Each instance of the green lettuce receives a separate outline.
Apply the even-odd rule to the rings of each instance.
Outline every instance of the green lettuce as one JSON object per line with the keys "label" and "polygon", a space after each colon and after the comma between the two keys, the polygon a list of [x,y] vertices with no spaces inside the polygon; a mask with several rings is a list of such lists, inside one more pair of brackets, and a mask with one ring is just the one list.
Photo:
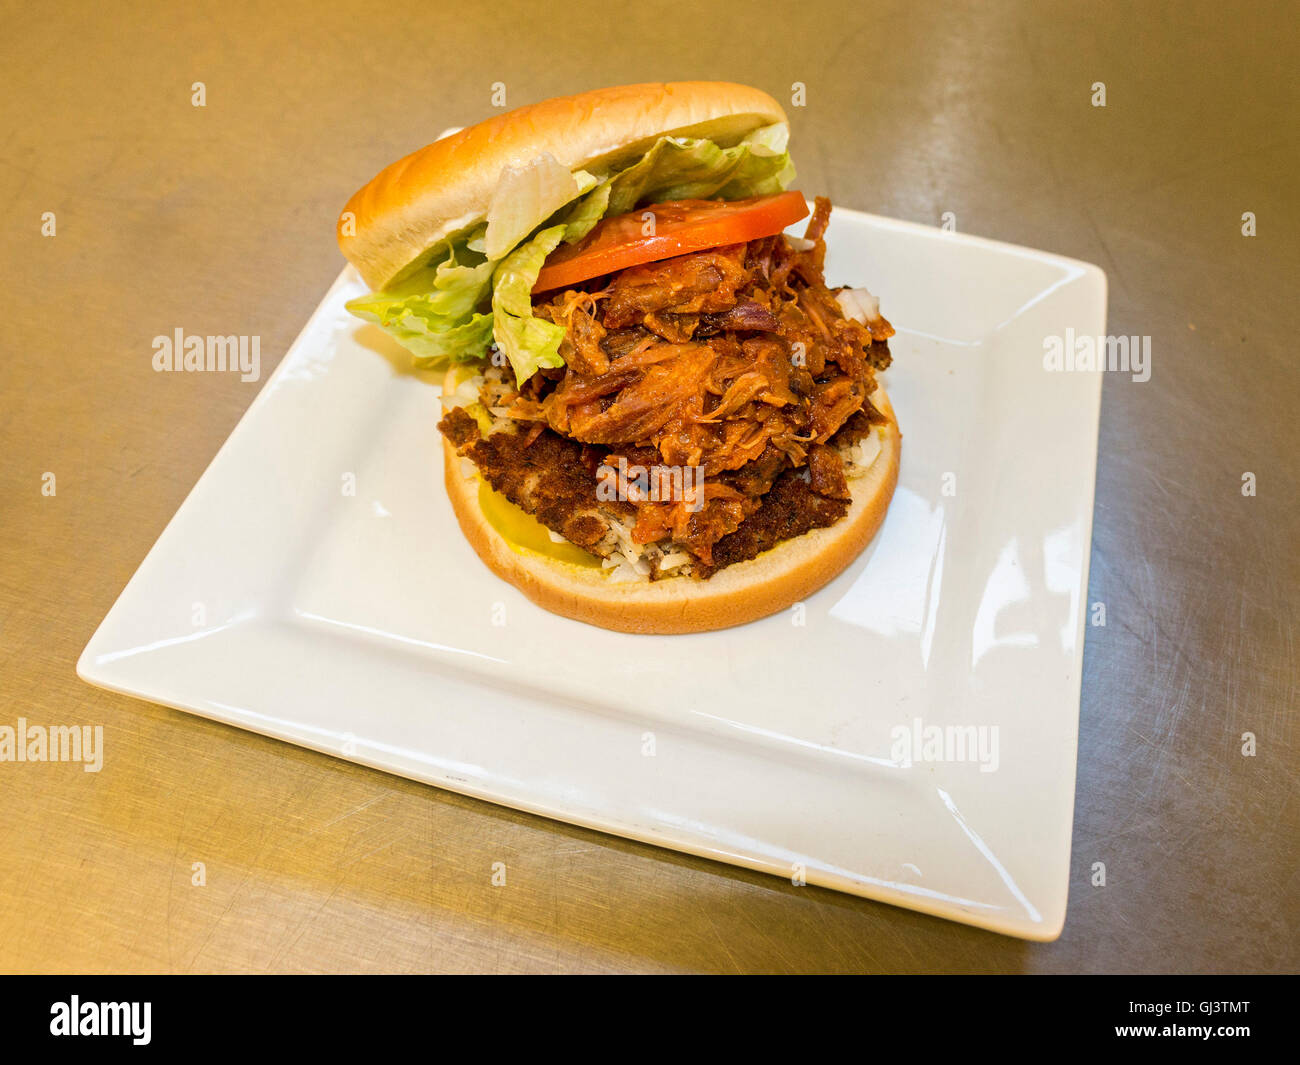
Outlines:
{"label": "green lettuce", "polygon": [[794,170],[780,134],[767,133],[774,127],[767,127],[731,148],[720,148],[709,140],[663,137],[656,143],[641,160],[612,178],[606,213],[613,215],[629,212],[640,204],[685,199],[738,199],[781,192],[793,178]]}
{"label": "green lettuce", "polygon": [[[492,336],[493,316],[479,311],[490,290],[496,264],[486,260],[473,265],[459,263],[456,247],[448,244],[445,258],[418,270],[386,290],[349,301],[345,307],[359,318],[377,324],[415,355],[415,365],[423,367],[437,367],[449,360],[458,361],[482,357]],[[473,253],[461,249],[460,257],[472,257]]]}
{"label": "green lettuce", "polygon": [[607,213],[612,184],[611,180],[605,180],[576,202],[562,218],[566,228],[563,239],[565,243],[573,243],[585,236]]}
{"label": "green lettuce", "polygon": [[531,290],[546,257],[562,240],[570,244],[582,238],[604,217],[629,212],[642,204],[692,198],[738,199],[782,192],[795,174],[786,147],[787,129],[781,124],[757,130],[735,146],[723,148],[705,139],[661,137],[638,162],[601,180],[580,170],[569,177],[549,155],[523,170],[508,172],[493,199],[487,220],[421,268],[385,290],[350,301],[346,308],[359,317],[377,324],[414,353],[417,366],[430,367],[485,357],[492,341],[510,361],[520,384],[541,368],[565,365],[558,351],[564,330],[532,313]]}
{"label": "green lettuce", "polygon": [[489,259],[500,260],[559,210],[598,184],[593,175],[581,170],[572,173],[548,153],[543,153],[526,166],[518,168],[508,167],[501,174],[489,205],[483,250]]}
{"label": "green lettuce", "polygon": [[564,336],[564,328],[533,315],[531,292],[544,261],[564,237],[566,228],[563,224],[546,229],[508,255],[499,265],[494,276],[492,305],[495,322],[493,333],[497,346],[511,362],[517,381],[522,383],[543,367],[558,367],[565,364],[557,351]]}

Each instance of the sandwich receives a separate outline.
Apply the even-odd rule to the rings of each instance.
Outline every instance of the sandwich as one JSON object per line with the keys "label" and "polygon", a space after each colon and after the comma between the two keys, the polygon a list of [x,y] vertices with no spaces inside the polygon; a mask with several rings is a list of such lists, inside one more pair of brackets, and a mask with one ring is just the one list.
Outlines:
{"label": "sandwich", "polygon": [[719,81],[613,87],[524,106],[441,138],[384,169],[349,200],[337,224],[340,248],[372,291],[347,307],[406,346],[418,367],[443,370],[440,430],[446,491],[462,532],[484,563],[546,610],[605,628],[632,633],[686,633],[738,625],[791,608],[836,577],[862,552],[883,521],[897,481],[901,438],[890,402],[876,375],[889,366],[892,328],[866,287],[827,288],[823,274],[830,201],[793,192],[786,114],[776,100],[758,89]]}

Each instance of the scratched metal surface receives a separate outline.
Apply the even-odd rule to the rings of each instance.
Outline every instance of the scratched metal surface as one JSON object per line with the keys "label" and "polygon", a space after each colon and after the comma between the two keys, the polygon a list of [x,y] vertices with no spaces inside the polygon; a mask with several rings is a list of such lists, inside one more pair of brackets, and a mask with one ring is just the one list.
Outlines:
{"label": "scratched metal surface", "polygon": [[[584,31],[560,34],[513,1],[479,12],[409,15],[401,33],[369,33],[368,6],[190,5],[167,12],[88,3],[53,12],[6,5],[0,71],[0,199],[6,204],[0,309],[0,719],[103,724],[105,768],[0,764],[0,970],[297,971],[1211,971],[1299,969],[1296,631],[1300,372],[1296,362],[1300,145],[1293,10],[1257,4],[1237,14],[1218,4],[961,5],[801,3],[795,23],[705,3],[677,30],[657,5],[627,12],[576,0],[565,16]],[[960,229],[1096,261],[1109,273],[1111,332],[1153,336],[1153,379],[1105,381],[1090,599],[1106,603],[1107,625],[1088,632],[1069,916],[1060,941],[1038,946],[498,809],[81,685],[72,672],[80,648],[256,392],[232,377],[153,374],[150,338],[164,331],[261,334],[268,372],[340,268],[331,223],[344,197],[381,165],[447,126],[486,116],[495,80],[518,102],[602,84],[703,76],[749,81],[780,94],[805,81],[809,105],[793,114],[800,185],[848,206],[933,224],[951,210]],[[206,82],[207,107],[191,107],[190,84]],[[491,887],[491,863],[505,861],[508,886]],[[1106,109],[1089,105],[1093,82],[1107,84]],[[44,211],[56,212],[57,237],[39,235]],[[57,496],[40,495],[43,472],[57,472]],[[1256,213],[1258,236],[1241,236],[1242,212]],[[1090,885],[1092,863],[1105,862],[1107,886]],[[192,886],[192,862],[205,863],[207,886]],[[1256,734],[1256,757],[1240,754],[1245,731]],[[1240,493],[1245,471],[1258,477],[1255,497]]]}

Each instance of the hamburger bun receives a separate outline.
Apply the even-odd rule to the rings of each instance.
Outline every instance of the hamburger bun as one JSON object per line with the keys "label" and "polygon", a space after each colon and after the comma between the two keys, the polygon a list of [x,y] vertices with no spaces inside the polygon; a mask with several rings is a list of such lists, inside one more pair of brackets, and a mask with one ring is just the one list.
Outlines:
{"label": "hamburger bun", "polygon": [[704,579],[682,576],[650,581],[615,581],[604,571],[554,560],[541,554],[514,547],[486,520],[478,501],[479,479],[464,474],[454,446],[444,438],[446,489],[463,534],[490,569],[548,611],[608,629],[639,634],[676,634],[715,630],[746,623],[778,612],[806,598],[835,578],[857,558],[881,526],[897,483],[902,437],[885,390],[878,388],[871,401],[890,421],[878,429],[882,449],[866,473],[848,482],[852,497],[846,516],[831,526],[811,530],[745,562],[733,564]]}
{"label": "hamburger bun", "polygon": [[700,81],[621,86],[556,98],[503,113],[437,141],[388,166],[351,197],[340,216],[336,231],[339,247],[373,291],[386,288],[441,241],[483,221],[502,170],[525,166],[546,152],[570,170],[600,172],[637,159],[662,135],[708,138],[723,147],[733,145],[758,128],[787,121],[781,105],[764,91],[738,84]]}

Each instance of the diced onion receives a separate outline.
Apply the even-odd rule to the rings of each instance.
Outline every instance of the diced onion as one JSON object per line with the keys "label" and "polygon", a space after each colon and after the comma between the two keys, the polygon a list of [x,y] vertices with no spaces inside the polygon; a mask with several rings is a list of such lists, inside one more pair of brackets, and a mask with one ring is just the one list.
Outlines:
{"label": "diced onion", "polygon": [[844,289],[835,294],[843,312],[847,318],[867,324],[880,318],[879,300],[865,288]]}
{"label": "diced onion", "polygon": [[869,468],[881,453],[882,447],[878,432],[874,431],[858,443],[859,464]]}

